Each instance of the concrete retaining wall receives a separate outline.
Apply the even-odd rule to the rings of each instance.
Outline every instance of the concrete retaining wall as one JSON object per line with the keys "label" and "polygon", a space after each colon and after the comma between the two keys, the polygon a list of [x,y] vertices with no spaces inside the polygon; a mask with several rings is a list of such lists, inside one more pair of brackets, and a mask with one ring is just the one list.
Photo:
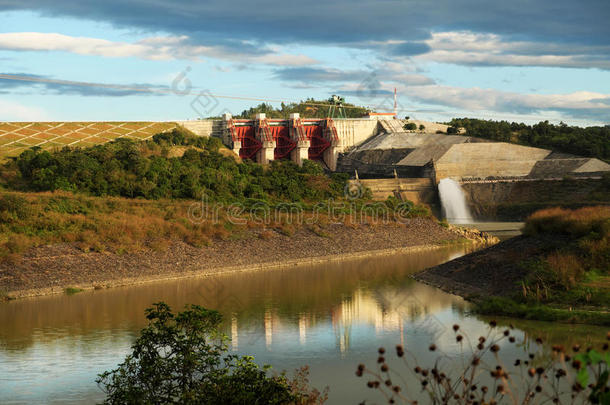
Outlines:
{"label": "concrete retaining wall", "polygon": [[435,162],[437,180],[447,177],[458,178],[484,178],[492,176],[499,177],[512,177],[527,176],[539,160],[543,159],[549,155],[550,151],[543,149],[528,147],[500,142],[498,143],[464,143],[451,146],[447,152]]}
{"label": "concrete retaining wall", "polygon": [[177,121],[178,124],[191,131],[199,136],[205,136],[207,137],[212,136],[222,138],[224,128],[224,124],[222,120],[194,120],[190,121]]}
{"label": "concrete retaining wall", "polygon": [[377,119],[334,119],[335,126],[340,140],[339,151],[340,153],[352,147],[362,143],[379,132],[378,123]]}
{"label": "concrete retaining wall", "polygon": [[364,179],[350,181],[353,183],[359,183],[363,186],[371,190],[373,199],[378,200],[385,200],[390,196],[399,196],[404,200],[408,200],[418,204],[424,204],[431,205],[436,204],[437,200],[436,186],[431,179],[421,178],[393,178],[389,179]]}

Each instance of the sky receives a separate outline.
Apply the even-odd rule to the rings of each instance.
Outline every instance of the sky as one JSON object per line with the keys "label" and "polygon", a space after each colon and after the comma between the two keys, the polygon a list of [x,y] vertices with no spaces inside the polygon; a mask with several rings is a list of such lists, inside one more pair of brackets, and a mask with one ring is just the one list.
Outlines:
{"label": "sky", "polygon": [[336,93],[345,97],[347,102],[368,107],[379,112],[391,112],[396,87],[399,117],[445,122],[454,117],[472,117],[533,123],[544,120],[582,126],[610,124],[610,0],[517,0],[505,1],[471,0],[347,0],[321,1],[263,0],[255,1],[186,0],[175,2],[160,0],[0,0],[0,121],[85,121],[104,120],[157,121],[194,119],[237,113],[266,99],[276,106],[280,101],[293,102],[308,98],[325,99]]}

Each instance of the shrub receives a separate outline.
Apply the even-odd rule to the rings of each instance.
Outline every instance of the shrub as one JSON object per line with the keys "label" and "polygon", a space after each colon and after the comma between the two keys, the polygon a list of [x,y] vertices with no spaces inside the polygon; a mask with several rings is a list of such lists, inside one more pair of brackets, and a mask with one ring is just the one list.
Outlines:
{"label": "shrub", "polygon": [[523,232],[526,235],[535,235],[541,233],[566,234],[576,237],[583,236],[594,232],[600,235],[606,235],[610,234],[610,206],[599,206],[595,207],[586,207],[574,210],[570,210],[559,208],[551,208],[538,211],[528,217]]}
{"label": "shrub", "polygon": [[300,404],[312,403],[311,398],[322,402],[326,398],[316,390],[310,390],[306,383],[306,373],[299,378],[299,383],[289,381],[284,374],[269,376],[267,365],[261,369],[251,356],[240,356],[227,353],[227,337],[218,331],[222,318],[218,312],[195,305],[190,306],[175,316],[166,304],[158,303],[145,311],[149,323],[134,343],[132,352],[117,369],[100,374],[96,381],[108,395],[104,403],[115,404],[155,403],[214,404],[245,404],[254,403],[277,404],[295,403]]}
{"label": "shrub", "polygon": [[19,219],[24,219],[29,216],[30,212],[28,203],[26,199],[17,195],[11,194],[3,194],[0,198],[0,222],[10,222]]}
{"label": "shrub", "polygon": [[[170,198],[200,199],[205,194],[209,200],[223,202],[240,202],[247,198],[255,198],[271,201],[313,201],[340,196],[348,177],[334,174],[328,177],[317,163],[306,161],[302,168],[289,161],[275,161],[267,168],[248,162],[239,163],[234,158],[218,153],[221,144],[218,138],[197,137],[177,127],[170,132],[155,135],[152,142],[139,142],[123,139],[84,149],[66,148],[54,153],[33,148],[22,153],[15,161],[22,179],[13,185],[30,191],[65,190],[100,196],[121,196],[131,198],[141,197],[149,199]],[[158,148],[168,148],[176,145],[197,147],[186,150],[181,156],[170,157],[157,153]]]}
{"label": "shrub", "polygon": [[417,125],[414,123],[407,123],[402,127],[406,130],[415,130],[417,129]]}

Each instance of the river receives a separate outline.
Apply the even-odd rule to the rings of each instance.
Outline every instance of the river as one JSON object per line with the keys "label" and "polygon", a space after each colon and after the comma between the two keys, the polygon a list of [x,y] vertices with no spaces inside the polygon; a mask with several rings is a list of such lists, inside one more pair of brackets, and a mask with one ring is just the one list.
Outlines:
{"label": "river", "polygon": [[[383,400],[365,386],[365,381],[354,376],[357,363],[374,364],[378,346],[390,348],[401,342],[425,361],[430,355],[426,347],[433,341],[447,353],[459,354],[450,325],[458,323],[475,335],[486,331],[486,320],[467,314],[468,305],[460,298],[412,280],[408,276],[418,270],[441,263],[464,254],[466,248],[453,246],[437,250],[309,266],[297,266],[283,269],[222,275],[211,278],[194,278],[65,295],[26,299],[0,304],[0,402],[9,404],[32,403],[89,403],[103,400],[104,395],[94,382],[97,374],[113,368],[124,359],[140,329],[145,326],[144,311],[153,302],[164,301],[177,311],[189,302],[220,310],[224,317],[224,332],[232,338],[231,351],[254,355],[258,363],[271,364],[276,371],[293,370],[302,365],[310,365],[312,385],[319,388],[330,386],[329,404],[356,403],[366,399],[378,402]],[[544,333],[553,340],[606,334],[601,328],[520,322],[518,328]]]}

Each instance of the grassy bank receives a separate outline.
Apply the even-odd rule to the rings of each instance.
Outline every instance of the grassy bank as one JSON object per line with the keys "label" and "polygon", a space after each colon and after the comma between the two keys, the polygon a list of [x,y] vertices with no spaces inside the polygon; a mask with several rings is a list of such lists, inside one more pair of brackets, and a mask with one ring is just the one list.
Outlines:
{"label": "grassy bank", "polygon": [[350,226],[369,225],[394,220],[393,213],[398,212],[405,218],[432,218],[428,209],[391,198],[382,203],[373,203],[365,193],[356,192],[356,198],[346,197],[347,175],[328,174],[315,162],[307,161],[300,167],[289,161],[274,161],[271,165],[263,166],[241,160],[214,138],[197,137],[183,129],[176,128],[170,132],[157,134],[149,141],[119,140],[88,148],[65,148],[54,151],[31,148],[0,168],[0,262],[18,263],[31,248],[55,244],[69,244],[82,252],[135,253],[147,250],[163,251],[174,242],[182,242],[197,248],[211,245],[218,241],[271,237],[274,232],[289,236],[304,228],[320,236],[329,236],[328,224],[339,222]]}
{"label": "grassy bank", "polygon": [[520,259],[515,263],[522,275],[504,297],[476,298],[475,312],[549,321],[577,322],[610,325],[610,207],[587,207],[574,210],[556,208],[538,211],[527,219],[523,233],[533,243],[540,243],[540,249],[537,255]]}

